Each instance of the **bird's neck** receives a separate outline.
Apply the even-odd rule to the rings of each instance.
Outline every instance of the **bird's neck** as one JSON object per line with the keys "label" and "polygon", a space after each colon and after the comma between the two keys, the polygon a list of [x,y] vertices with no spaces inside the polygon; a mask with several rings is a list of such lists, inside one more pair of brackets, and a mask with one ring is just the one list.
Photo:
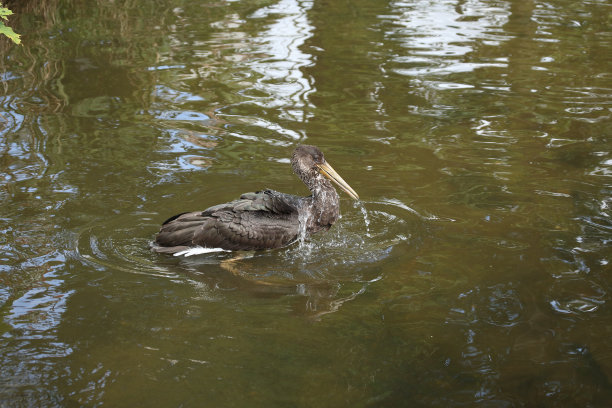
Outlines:
{"label": "bird's neck", "polygon": [[306,224],[306,228],[309,233],[314,233],[324,229],[328,229],[336,222],[339,217],[339,197],[336,191],[328,180],[323,179],[311,188],[312,195],[307,199],[304,214],[304,221]]}

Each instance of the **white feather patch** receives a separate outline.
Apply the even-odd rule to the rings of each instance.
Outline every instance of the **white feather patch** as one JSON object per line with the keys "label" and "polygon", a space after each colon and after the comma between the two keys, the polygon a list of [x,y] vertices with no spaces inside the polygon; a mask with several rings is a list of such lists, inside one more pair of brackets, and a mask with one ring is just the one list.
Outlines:
{"label": "white feather patch", "polygon": [[230,252],[221,248],[213,248],[197,247],[193,247],[186,250],[175,253],[174,256],[183,256],[187,257],[195,255],[210,253],[215,252]]}

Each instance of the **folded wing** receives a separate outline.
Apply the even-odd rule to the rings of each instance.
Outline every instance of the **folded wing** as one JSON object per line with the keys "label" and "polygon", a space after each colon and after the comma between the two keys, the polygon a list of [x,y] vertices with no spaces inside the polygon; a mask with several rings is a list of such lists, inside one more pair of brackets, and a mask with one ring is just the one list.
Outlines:
{"label": "folded wing", "polygon": [[240,199],[227,203],[214,206],[203,211],[180,214],[169,219],[163,224],[160,231],[156,237],[156,246],[152,249],[157,252],[174,253],[193,247],[198,246],[209,248],[220,248],[228,250],[256,250],[278,248],[288,244],[296,239],[299,231],[298,210],[301,198],[269,190],[259,192],[243,194]]}

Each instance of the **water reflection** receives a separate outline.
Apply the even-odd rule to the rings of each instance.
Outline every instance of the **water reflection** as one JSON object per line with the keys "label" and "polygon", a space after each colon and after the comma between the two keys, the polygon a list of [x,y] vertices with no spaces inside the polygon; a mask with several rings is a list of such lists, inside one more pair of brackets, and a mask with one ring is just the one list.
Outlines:
{"label": "water reflection", "polygon": [[[336,312],[346,303],[351,301],[365,292],[370,283],[377,281],[380,277],[375,278],[370,282],[356,281],[338,281],[331,276],[314,278],[300,268],[297,272],[278,271],[265,260],[253,259],[228,258],[220,260],[204,259],[200,258],[181,262],[185,267],[186,274],[197,289],[197,293],[205,293],[206,298],[218,301],[230,301],[235,302],[234,295],[243,298],[247,296],[256,299],[276,299],[286,305],[287,311],[293,315],[306,317],[310,319],[319,319],[327,314]],[[216,272],[210,265],[217,265],[221,268]]]}
{"label": "water reflection", "polygon": [[[609,324],[612,158],[608,138],[611,107],[609,5],[604,1],[568,2],[464,0],[403,2],[220,1],[204,2],[148,1],[80,4],[61,1],[15,2],[15,27],[27,40],[20,48],[1,43],[3,91],[0,101],[0,359],[0,399],[10,406],[107,405],[266,406],[424,405],[428,406],[607,405],[611,398]],[[244,192],[268,187],[298,194],[305,193],[286,165],[292,146],[305,139],[329,152],[365,199],[360,207],[342,202],[343,219],[328,233],[291,247],[237,259],[228,256],[179,259],[151,254],[146,247],[166,214],[229,200]]]}
{"label": "water reflection", "polygon": [[503,2],[494,4],[477,1],[464,2],[445,1],[441,2],[421,1],[416,3],[392,2],[391,7],[395,14],[378,16],[389,26],[387,33],[388,38],[401,43],[403,53],[390,59],[389,66],[397,74],[419,77],[432,78],[432,80],[420,81],[425,86],[440,90],[473,88],[473,85],[450,82],[444,78],[433,80],[436,75],[445,76],[456,73],[467,72],[482,68],[491,67],[505,68],[507,65],[504,59],[473,60],[470,54],[474,52],[476,47],[488,46],[495,47],[508,39],[501,28],[507,22],[509,13],[508,4]]}
{"label": "water reflection", "polygon": [[309,105],[308,94],[312,91],[311,80],[303,74],[302,68],[313,64],[313,59],[311,55],[304,53],[303,46],[307,39],[311,37],[313,28],[309,22],[307,13],[312,6],[312,2],[308,1],[284,0],[272,6],[263,8],[254,13],[250,18],[262,18],[272,15],[281,15],[260,35],[267,40],[257,48],[267,57],[256,60],[249,64],[250,68],[260,75],[254,89],[271,96],[268,101],[254,100],[263,107],[274,108],[279,107],[282,112],[278,119],[302,121],[308,118],[305,108]]}
{"label": "water reflection", "polygon": [[[210,23],[211,33],[194,27],[193,34],[204,38],[197,40],[183,40],[181,33],[174,39],[176,47],[161,55],[153,68],[158,70],[161,65],[168,72],[176,72],[181,79],[182,89],[178,89],[175,83],[165,82],[156,86],[152,98],[153,104],[146,114],[153,114],[160,127],[167,129],[174,141],[172,149],[179,157],[177,161],[156,163],[153,167],[163,171],[192,170],[196,167],[209,168],[218,159],[225,162],[228,158],[220,158],[213,153],[202,152],[200,146],[208,149],[216,146],[220,137],[226,145],[237,143],[267,143],[281,147],[287,147],[304,138],[304,134],[280,123],[286,121],[304,121],[308,93],[312,91],[310,81],[302,72],[302,68],[312,64],[312,57],[302,51],[304,42],[309,38],[311,29],[306,15],[311,3],[288,0],[272,5],[259,8],[245,19],[241,14],[229,13]],[[263,23],[265,29],[256,37],[251,37],[247,31]],[[182,51],[184,64],[172,64],[177,49]],[[262,114],[261,109],[272,109],[275,115]],[[185,19],[185,10],[177,9],[178,15]],[[183,140],[189,141],[190,145],[181,146]],[[175,106],[175,110],[167,110],[169,106]]]}
{"label": "water reflection", "polygon": [[[68,300],[73,291],[63,289],[62,269],[66,259],[63,254],[56,252],[25,261],[17,268],[3,272],[16,279],[15,273],[21,275],[12,285],[9,281],[8,292],[2,291],[3,295],[0,299],[3,304],[1,316],[3,321],[0,325],[0,337],[3,351],[0,355],[3,374],[0,384],[4,400],[17,401],[23,399],[23,390],[33,389],[56,378],[58,366],[53,362],[70,355],[73,351],[71,345],[57,338],[58,328],[63,320]],[[31,285],[30,289],[22,287],[23,283]],[[32,400],[37,400],[36,393],[32,393]],[[44,399],[39,399],[40,403],[45,404]]]}
{"label": "water reflection", "polygon": [[[159,226],[152,223],[152,214],[140,212],[117,216],[110,220],[93,221],[75,236],[74,259],[106,275],[110,273],[125,273],[165,279],[179,283],[189,282],[215,301],[228,296],[227,292],[236,293],[240,299],[248,294],[257,298],[278,298],[291,304],[291,313],[316,318],[337,311],[344,304],[364,293],[369,285],[382,279],[377,265],[388,259],[398,247],[403,253],[408,247],[410,253],[418,251],[424,219],[405,217],[406,206],[395,203],[378,202],[361,204],[362,212],[347,212],[330,232],[316,235],[285,248],[270,251],[237,253],[225,252],[188,257],[150,256],[149,241]],[[363,234],[370,223],[377,225],[376,230]],[[130,225],[133,219],[139,219],[138,225]]]}

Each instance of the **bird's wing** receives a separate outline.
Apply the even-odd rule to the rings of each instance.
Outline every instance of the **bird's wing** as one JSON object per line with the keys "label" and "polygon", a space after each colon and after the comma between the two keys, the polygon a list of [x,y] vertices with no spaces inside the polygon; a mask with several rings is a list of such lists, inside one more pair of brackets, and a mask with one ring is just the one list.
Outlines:
{"label": "bird's wing", "polygon": [[[192,212],[188,213],[182,213],[170,218],[163,223],[159,232],[156,236],[155,242],[158,247],[177,247],[177,252],[187,247],[193,246],[193,239],[195,232],[199,230],[202,226],[208,223],[210,217],[203,216],[203,212]],[[156,246],[154,250],[161,252],[167,252],[166,250],[162,251],[158,251]]]}
{"label": "bird's wing", "polygon": [[209,215],[219,211],[227,210],[236,212],[239,211],[263,211],[275,214],[290,214],[297,211],[300,198],[295,196],[278,192],[271,190],[260,191],[247,193],[241,195],[240,199],[230,202],[213,206],[203,211],[203,215]]}
{"label": "bird's wing", "polygon": [[[168,219],[163,225],[156,238],[156,244],[166,248],[157,252],[177,252],[191,246],[201,246],[211,248],[221,248],[229,250],[254,250],[276,248],[286,245],[296,239],[299,228],[297,207],[300,198],[269,190],[259,192],[243,194],[238,200],[214,206],[200,212],[183,213]],[[176,251],[172,251],[169,247],[175,247]]]}
{"label": "bird's wing", "polygon": [[299,224],[297,212],[290,214],[275,214],[267,211],[237,210],[232,211],[222,210],[209,215],[209,222],[205,223],[195,232],[193,241],[195,245],[233,250],[255,250],[276,248],[284,246],[296,239],[299,229]]}

